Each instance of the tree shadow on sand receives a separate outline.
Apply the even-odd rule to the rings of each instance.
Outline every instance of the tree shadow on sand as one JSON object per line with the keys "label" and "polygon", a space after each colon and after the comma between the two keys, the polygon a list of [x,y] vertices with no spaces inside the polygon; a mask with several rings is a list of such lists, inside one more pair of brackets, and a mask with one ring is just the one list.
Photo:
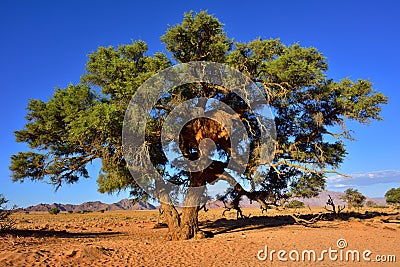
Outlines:
{"label": "tree shadow on sand", "polygon": [[13,229],[11,230],[6,230],[0,233],[0,235],[11,235],[21,237],[39,237],[37,238],[45,237],[49,237],[70,238],[89,238],[104,237],[119,236],[124,234],[120,232],[68,232],[65,230],[58,231],[52,230],[25,230]]}
{"label": "tree shadow on sand", "polygon": [[[206,222],[202,224],[202,230],[212,233],[212,235],[224,234],[225,233],[241,232],[261,229],[266,228],[279,227],[289,225],[302,225],[312,227],[322,227],[320,226],[316,226],[314,222],[309,224],[303,223],[299,223],[299,221],[308,222],[315,220],[315,222],[322,221],[348,221],[354,219],[364,220],[379,217],[391,216],[388,218],[383,218],[383,222],[393,219],[400,220],[399,212],[392,213],[380,212],[366,212],[364,213],[352,211],[338,214],[327,213],[292,215],[261,216],[256,216],[248,218],[231,219],[229,220],[224,218],[211,222]],[[325,227],[329,227],[328,223]]]}

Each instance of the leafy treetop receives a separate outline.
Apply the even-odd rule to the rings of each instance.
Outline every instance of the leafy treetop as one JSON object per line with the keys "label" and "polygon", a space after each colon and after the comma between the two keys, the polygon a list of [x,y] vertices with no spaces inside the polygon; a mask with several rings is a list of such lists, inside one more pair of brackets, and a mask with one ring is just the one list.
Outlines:
{"label": "leafy treetop", "polygon": [[[343,141],[352,139],[351,131],[346,124],[350,119],[365,125],[374,120],[381,120],[381,105],[387,103],[387,97],[375,90],[370,81],[361,79],[354,81],[347,79],[336,81],[327,76],[328,64],[326,58],[314,47],[303,47],[299,44],[285,45],[278,39],[255,39],[246,43],[239,43],[228,37],[218,19],[206,12],[185,14],[182,23],[169,28],[161,38],[172,58],[163,53],[148,54],[146,42],[140,41],[116,47],[100,47],[90,55],[80,83],[57,89],[49,101],[29,100],[25,127],[15,132],[17,141],[29,144],[30,151],[12,155],[10,168],[13,181],[36,180],[46,180],[58,187],[65,183],[74,183],[82,177],[88,178],[87,165],[97,159],[101,159],[101,171],[98,176],[99,192],[112,192],[129,189],[134,197],[143,197],[147,194],[138,187],[128,170],[122,150],[121,132],[125,111],[132,96],[143,82],[153,75],[170,66],[172,62],[211,61],[228,64],[249,76],[263,91],[275,117],[276,133],[276,153],[260,187],[247,191],[238,184],[230,194],[236,209],[243,194],[265,207],[289,196],[312,197],[324,188],[326,174],[337,170],[347,154]],[[224,130],[217,124],[204,120],[193,121],[184,127],[180,136],[180,148],[186,158],[197,158],[200,152],[198,136],[212,137],[217,146],[220,157],[209,171],[206,177],[185,172],[169,173],[170,166],[162,150],[160,138],[162,125],[172,108],[186,100],[198,97],[214,98],[232,107],[243,122],[252,142],[249,166],[243,179],[252,179],[252,166],[256,166],[258,160],[257,147],[260,132],[250,108],[236,95],[214,85],[198,83],[173,88],[154,107],[146,128],[146,148],[150,153],[152,161],[161,174],[179,184],[189,186],[206,184],[214,180],[209,177],[221,175],[230,158],[230,148],[226,138],[219,138]]]}
{"label": "leafy treetop", "polygon": [[392,204],[400,204],[400,187],[398,188],[392,188],[385,193],[386,202]]}

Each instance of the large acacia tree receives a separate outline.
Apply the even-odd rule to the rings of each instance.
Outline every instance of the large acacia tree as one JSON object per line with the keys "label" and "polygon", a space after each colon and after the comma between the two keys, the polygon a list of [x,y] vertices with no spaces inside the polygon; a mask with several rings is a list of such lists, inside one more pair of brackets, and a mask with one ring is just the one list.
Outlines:
{"label": "large acacia tree", "polygon": [[[80,83],[57,89],[48,101],[30,100],[24,129],[15,132],[17,141],[27,143],[32,150],[11,155],[12,181],[45,180],[58,187],[65,183],[73,183],[82,178],[88,178],[87,165],[94,160],[101,159],[101,170],[98,177],[99,191],[103,193],[129,189],[133,197],[149,197],[145,191],[139,187],[131,175],[123,154],[121,134],[125,112],[131,98],[143,82],[160,71],[177,63],[196,61],[208,61],[226,64],[244,73],[265,93],[265,97],[275,117],[276,133],[275,155],[263,180],[257,187],[247,190],[239,184],[231,184],[232,189],[223,198],[230,198],[234,208],[240,210],[239,202],[243,196],[259,202],[263,209],[288,196],[312,197],[325,187],[325,176],[330,172],[335,172],[346,156],[344,140],[351,140],[351,129],[346,128],[346,122],[353,120],[365,125],[374,120],[380,120],[380,105],[387,103],[387,98],[372,88],[371,82],[361,79],[354,81],[347,79],[335,81],[326,76],[327,62],[325,57],[313,47],[303,47],[298,44],[285,45],[278,39],[258,39],[245,43],[237,43],[228,37],[218,19],[204,12],[196,14],[192,12],[185,15],[182,23],[169,28],[161,39],[172,58],[163,53],[147,54],[147,45],[142,40],[116,47],[99,47],[97,51],[90,54]],[[161,146],[160,139],[162,124],[174,104],[197,97],[217,99],[232,107],[243,121],[252,142],[249,166],[241,179],[252,179],[252,166],[257,164],[257,145],[259,132],[248,106],[237,95],[211,84],[198,83],[176,87],[155,105],[146,127],[146,145],[154,165],[161,174],[174,183],[190,187],[205,185],[214,182],[226,167],[229,160],[229,141],[224,128],[213,120],[199,119],[191,121],[182,129],[179,146],[183,155],[189,159],[197,159],[201,151],[199,145],[203,137],[212,139],[217,146],[220,157],[203,172],[191,173],[187,171],[168,173],[171,168]],[[161,202],[170,231],[170,237],[176,239],[192,238],[198,230],[197,219],[199,207],[185,207],[180,214],[174,204]]]}

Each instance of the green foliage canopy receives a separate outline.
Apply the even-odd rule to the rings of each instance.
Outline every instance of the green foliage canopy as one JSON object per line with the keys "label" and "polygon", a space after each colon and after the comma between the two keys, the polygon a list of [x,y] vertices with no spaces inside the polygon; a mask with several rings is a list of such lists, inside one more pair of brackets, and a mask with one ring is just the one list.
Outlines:
{"label": "green foliage canopy", "polygon": [[60,210],[59,209],[55,207],[56,208],[52,208],[48,210],[49,214],[56,215],[60,213]]}
{"label": "green foliage canopy", "polygon": [[386,202],[392,204],[400,204],[400,187],[398,188],[392,188],[385,193]]}
{"label": "green foliage canopy", "polygon": [[292,200],[287,204],[284,206],[287,208],[291,208],[295,209],[300,208],[304,208],[305,206],[303,202],[298,200]]}
{"label": "green foliage canopy", "polygon": [[[100,47],[90,55],[80,83],[56,89],[54,94],[47,102],[40,100],[29,100],[25,128],[14,133],[18,142],[28,143],[30,151],[12,155],[10,168],[13,181],[36,180],[46,180],[58,187],[65,183],[74,183],[82,177],[88,178],[87,165],[95,159],[101,159],[101,171],[98,176],[99,192],[109,192],[130,189],[133,196],[142,197],[146,195],[136,184],[129,172],[122,151],[121,132],[125,110],[132,96],[143,82],[156,73],[172,65],[172,62],[211,61],[227,64],[246,74],[263,89],[274,114],[277,134],[276,154],[265,180],[257,190],[263,193],[247,195],[256,199],[271,197],[271,193],[277,199],[289,194],[302,197],[312,197],[324,188],[326,173],[335,172],[346,156],[344,140],[352,140],[351,133],[345,124],[350,119],[365,125],[374,120],[380,120],[381,105],[387,103],[387,98],[381,93],[375,91],[370,81],[359,79],[355,81],[348,79],[336,81],[327,77],[328,64],[326,58],[314,47],[303,47],[299,44],[285,45],[278,39],[258,39],[245,43],[238,43],[227,37],[222,24],[217,18],[204,12],[196,13],[191,12],[184,15],[182,23],[169,28],[161,38],[172,58],[163,53],[147,54],[147,44],[141,41],[115,47]],[[249,109],[240,99],[212,85],[197,84],[174,88],[154,108],[156,115],[150,118],[146,129],[148,146],[154,163],[161,173],[165,173],[167,164],[165,156],[160,149],[160,127],[170,111],[170,105],[195,97],[215,98],[233,107],[245,123],[249,132],[254,127]],[[179,182],[188,184],[189,174],[179,173]],[[257,161],[257,154],[252,152],[249,167]],[[220,144],[220,149],[225,152],[229,161],[228,148]],[[244,191],[236,187],[241,193],[235,195],[240,198]],[[188,153],[190,147],[181,147]],[[244,178],[251,178],[251,172]],[[252,140],[258,140],[254,135]]]}
{"label": "green foliage canopy", "polygon": [[350,189],[346,189],[344,193],[345,193],[343,197],[342,197],[345,202],[347,202],[349,207],[351,207],[360,208],[364,206],[364,203],[366,199],[367,198],[363,195],[356,189],[348,188]]}

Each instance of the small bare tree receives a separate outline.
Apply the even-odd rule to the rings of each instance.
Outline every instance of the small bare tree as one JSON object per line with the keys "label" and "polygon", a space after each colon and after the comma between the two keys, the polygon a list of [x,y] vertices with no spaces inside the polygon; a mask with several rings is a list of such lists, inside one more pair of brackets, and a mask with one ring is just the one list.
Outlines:
{"label": "small bare tree", "polygon": [[339,215],[341,211],[345,208],[345,205],[342,206],[338,205],[337,208],[338,208],[336,211],[336,205],[335,205],[333,200],[331,196],[329,194],[328,196],[329,198],[327,202],[325,203],[328,205],[332,207],[332,209],[328,209],[325,205],[324,207],[326,210],[331,212],[336,215]]}

